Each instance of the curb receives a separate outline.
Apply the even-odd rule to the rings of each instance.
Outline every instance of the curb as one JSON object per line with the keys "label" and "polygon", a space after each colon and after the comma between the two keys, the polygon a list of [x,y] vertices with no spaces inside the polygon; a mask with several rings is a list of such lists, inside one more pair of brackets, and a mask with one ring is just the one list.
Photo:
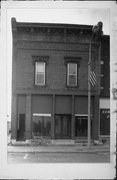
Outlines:
{"label": "curb", "polygon": [[76,150],[72,151],[50,151],[52,150],[48,151],[50,150],[46,151],[41,151],[43,150],[39,151],[34,151],[36,150],[32,151],[30,150],[26,151],[22,150],[23,151],[19,151],[15,150],[17,151],[13,150],[8,150],[8,153],[39,153],[43,154],[50,153],[48,154],[55,153],[53,154],[60,153],[67,153],[65,154],[74,153],[108,153],[111,151],[107,150],[97,150],[99,151],[95,150],[77,150],[75,151]]}
{"label": "curb", "polygon": [[[38,145],[33,146],[28,144],[9,144],[8,147],[8,153],[40,153],[42,154],[47,153],[51,154],[52,153],[56,154],[57,153],[85,153],[110,153],[110,149],[109,146],[99,146],[101,145],[97,146],[92,146],[91,149],[87,149],[89,148],[85,146],[78,146],[78,148],[75,144],[75,146],[69,146],[73,148],[70,149],[69,147],[65,146],[66,145],[59,147],[59,148],[58,150],[58,145],[54,146],[53,144],[53,146],[45,145],[44,146]],[[17,148],[19,147],[20,149]],[[24,147],[25,149],[22,148]],[[65,147],[67,148],[62,148]]]}

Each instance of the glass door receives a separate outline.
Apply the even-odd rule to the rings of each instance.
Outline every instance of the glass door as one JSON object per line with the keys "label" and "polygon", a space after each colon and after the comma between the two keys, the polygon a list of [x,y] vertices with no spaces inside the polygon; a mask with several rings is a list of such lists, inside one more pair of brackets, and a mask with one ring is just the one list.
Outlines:
{"label": "glass door", "polygon": [[58,139],[70,139],[71,137],[71,115],[55,115],[55,138]]}
{"label": "glass door", "polygon": [[75,116],[75,136],[78,137],[87,137],[88,122],[88,116]]}

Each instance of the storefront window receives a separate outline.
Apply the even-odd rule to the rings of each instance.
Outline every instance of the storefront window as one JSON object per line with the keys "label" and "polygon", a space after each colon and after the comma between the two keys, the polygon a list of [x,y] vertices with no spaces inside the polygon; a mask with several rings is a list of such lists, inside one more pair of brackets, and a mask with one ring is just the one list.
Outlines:
{"label": "storefront window", "polygon": [[51,116],[46,116],[42,115],[44,116],[38,115],[33,115],[33,134],[34,136],[45,137],[50,137],[51,135]]}
{"label": "storefront window", "polygon": [[108,109],[100,109],[100,135],[110,135],[110,110]]}

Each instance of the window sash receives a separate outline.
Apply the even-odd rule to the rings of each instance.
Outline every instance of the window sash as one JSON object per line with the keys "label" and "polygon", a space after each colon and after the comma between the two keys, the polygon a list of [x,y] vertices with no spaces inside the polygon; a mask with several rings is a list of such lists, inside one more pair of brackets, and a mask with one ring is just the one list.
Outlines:
{"label": "window sash", "polygon": [[[45,62],[36,62],[35,65],[35,84],[38,85],[45,85]],[[38,66],[41,65],[41,67],[43,63],[43,67],[39,72],[38,69],[39,69]],[[41,78],[42,78],[42,79],[41,80]]]}
{"label": "window sash", "polygon": [[[67,85],[72,86],[77,86],[77,64],[75,63],[68,63],[67,66]],[[70,65],[73,64],[75,65],[75,68],[74,73],[71,73],[70,70]],[[74,76],[75,80],[73,83],[70,82],[71,76],[73,78]]]}

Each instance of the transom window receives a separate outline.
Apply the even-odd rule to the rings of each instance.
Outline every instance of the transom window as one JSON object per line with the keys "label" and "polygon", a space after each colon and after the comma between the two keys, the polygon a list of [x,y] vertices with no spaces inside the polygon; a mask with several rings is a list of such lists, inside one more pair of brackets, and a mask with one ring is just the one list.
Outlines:
{"label": "transom window", "polygon": [[68,63],[67,66],[67,85],[70,86],[77,86],[77,64],[75,63]]}
{"label": "transom window", "polygon": [[35,62],[35,84],[38,85],[45,85],[45,62]]}

